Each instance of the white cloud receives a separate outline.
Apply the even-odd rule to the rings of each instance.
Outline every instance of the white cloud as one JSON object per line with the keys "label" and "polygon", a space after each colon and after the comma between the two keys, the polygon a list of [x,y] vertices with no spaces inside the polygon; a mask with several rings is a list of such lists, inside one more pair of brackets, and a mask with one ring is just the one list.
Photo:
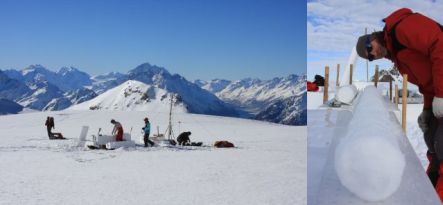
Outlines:
{"label": "white cloud", "polygon": [[331,51],[346,51],[355,44],[355,40],[364,33],[365,26],[370,32],[374,30],[381,30],[384,25],[381,20],[396,10],[403,7],[409,7],[414,11],[419,12],[436,20],[443,23],[443,15],[440,14],[443,9],[443,3],[434,3],[429,0],[418,1],[414,0],[390,0],[378,1],[358,0],[354,1],[344,0],[336,0],[330,1],[321,0],[313,2],[309,2],[307,6],[308,18],[308,49]]}
{"label": "white cloud", "polygon": [[[348,0],[320,0],[307,3],[307,29],[308,67],[308,78],[311,78],[313,73],[319,72],[323,72],[325,65],[331,64],[335,67],[337,63],[346,64],[358,37],[364,34],[365,28],[368,28],[368,33],[378,30],[382,30],[384,24],[381,20],[396,10],[405,7],[412,9],[414,12],[418,12],[439,22],[443,23],[443,15],[440,14],[443,9],[443,2],[433,2],[430,0],[376,0],[356,0],[352,1]],[[315,52],[320,53],[322,57],[312,58],[311,52]],[[364,69],[364,75],[366,78],[366,69]],[[336,56],[338,52],[342,56]],[[327,56],[335,56],[333,59]],[[386,61],[381,64],[388,64]]]}

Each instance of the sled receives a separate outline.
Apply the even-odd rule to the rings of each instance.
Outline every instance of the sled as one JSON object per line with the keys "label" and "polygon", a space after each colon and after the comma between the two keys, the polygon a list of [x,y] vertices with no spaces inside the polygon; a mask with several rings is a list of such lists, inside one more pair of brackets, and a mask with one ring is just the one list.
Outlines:
{"label": "sled", "polygon": [[52,137],[48,139],[53,140],[63,140],[68,138],[63,137],[62,133],[52,133]]}
{"label": "sled", "polygon": [[154,142],[156,144],[160,146],[173,146],[177,145],[177,142],[175,140],[171,139],[166,139],[164,135],[162,134],[154,134],[153,137],[150,137],[150,140]]}
{"label": "sled", "polygon": [[203,145],[203,142],[193,142],[189,143],[186,143],[181,146],[199,146],[199,147]]}

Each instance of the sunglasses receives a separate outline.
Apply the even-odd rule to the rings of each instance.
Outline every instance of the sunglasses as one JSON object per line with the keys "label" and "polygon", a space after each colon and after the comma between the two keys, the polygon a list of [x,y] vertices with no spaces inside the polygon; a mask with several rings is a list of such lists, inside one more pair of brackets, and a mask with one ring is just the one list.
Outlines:
{"label": "sunglasses", "polygon": [[370,40],[370,36],[367,36],[365,44],[365,47],[367,51],[368,55],[368,60],[370,61],[374,60],[375,56],[371,54],[372,48],[371,42]]}

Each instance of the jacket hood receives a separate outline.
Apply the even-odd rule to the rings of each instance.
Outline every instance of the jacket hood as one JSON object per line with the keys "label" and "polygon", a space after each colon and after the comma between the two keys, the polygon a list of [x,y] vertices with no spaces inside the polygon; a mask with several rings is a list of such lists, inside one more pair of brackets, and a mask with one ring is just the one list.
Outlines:
{"label": "jacket hood", "polygon": [[385,22],[387,32],[388,31],[397,23],[397,22],[410,15],[413,14],[412,10],[408,8],[404,8],[397,10],[387,17],[383,19],[383,22]]}

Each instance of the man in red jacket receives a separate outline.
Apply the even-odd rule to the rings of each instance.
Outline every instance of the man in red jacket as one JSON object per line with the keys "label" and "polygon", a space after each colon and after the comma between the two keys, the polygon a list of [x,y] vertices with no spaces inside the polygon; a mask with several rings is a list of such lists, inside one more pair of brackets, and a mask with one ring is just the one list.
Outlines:
{"label": "man in red jacket", "polygon": [[422,113],[418,116],[418,123],[424,134],[426,143],[428,147],[428,151],[427,155],[430,163],[426,172],[434,185],[438,194],[443,203],[443,143],[434,143],[437,141],[443,140],[443,136],[436,134],[437,118],[443,118],[443,36],[442,27],[435,21],[419,13],[414,13],[409,9],[403,8],[394,12],[383,20],[385,24],[383,31],[375,32],[371,34],[362,36],[358,40],[356,49],[359,56],[370,61],[383,58],[391,60],[402,74],[408,74],[408,81],[418,86],[420,91],[424,97],[424,105]]}
{"label": "man in red jacket", "polygon": [[112,133],[112,136],[113,134],[116,138],[116,141],[123,141],[123,128],[120,122],[118,122],[113,119],[112,118],[111,122],[114,126]]}

